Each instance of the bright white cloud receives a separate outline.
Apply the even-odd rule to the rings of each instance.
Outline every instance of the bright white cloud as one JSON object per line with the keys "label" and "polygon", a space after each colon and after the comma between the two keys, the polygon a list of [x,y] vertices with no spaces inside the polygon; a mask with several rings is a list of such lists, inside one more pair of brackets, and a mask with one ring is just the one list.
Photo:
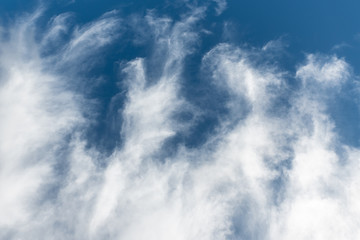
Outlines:
{"label": "bright white cloud", "polygon": [[347,63],[342,59],[340,59],[335,56],[322,56],[311,54],[307,55],[306,64],[297,70],[296,76],[303,80],[304,84],[312,84],[312,82],[320,82],[324,86],[339,86],[342,82],[346,81],[349,76],[349,67]]}
{"label": "bright white cloud", "polygon": [[[356,196],[346,193],[347,186],[355,184],[359,180],[351,174],[344,178],[344,174],[349,174],[348,169],[353,163],[348,154],[353,151],[340,144],[334,131],[334,124],[327,112],[326,102],[319,100],[324,98],[314,98],[314,91],[305,84],[301,90],[293,106],[292,121],[297,139],[293,146],[294,152],[294,158],[292,162],[292,168],[288,172],[286,194],[284,200],[274,213],[277,224],[273,225],[273,239],[288,239],[292,238],[305,239],[339,239],[343,238],[352,239],[358,238],[360,234],[354,224],[354,215],[347,213],[349,209],[358,208],[358,204],[347,202]],[[338,89],[329,90],[327,86],[335,84],[339,87],[348,80],[350,75],[346,62],[335,57],[323,58],[313,55],[308,57],[308,62],[297,70],[297,75],[303,81],[318,81],[318,94],[334,94]],[[340,156],[336,153],[338,147],[345,147],[347,154]],[[320,89],[325,87],[326,93]]]}
{"label": "bright white cloud", "polygon": [[[116,12],[109,12],[93,22],[77,27],[71,33],[69,13],[52,18],[47,32],[39,44],[33,36],[37,17],[30,17],[14,26],[9,32],[10,39],[1,41],[0,130],[0,238],[9,239],[248,239],[356,239],[360,238],[359,223],[355,221],[360,217],[358,161],[360,150],[343,145],[334,130],[335,124],[328,112],[327,99],[321,95],[332,94],[351,80],[350,66],[344,60],[333,56],[308,55],[305,63],[298,67],[294,79],[302,84],[290,91],[286,81],[288,75],[261,60],[265,49],[246,50],[227,44],[219,44],[203,56],[201,69],[214,85],[229,95],[226,105],[230,113],[220,117],[219,125],[205,143],[194,150],[182,145],[172,156],[161,158],[166,141],[180,132],[189,130],[189,125],[176,118],[176,114],[186,109],[196,115],[201,111],[182,95],[183,81],[184,61],[194,52],[199,36],[198,22],[204,17],[205,8],[194,8],[177,21],[157,16],[152,12],[134,23],[147,24],[154,39],[152,57],[138,58],[123,64],[122,74],[127,77],[119,84],[127,89],[124,107],[117,110],[123,121],[121,129],[116,129],[124,141],[108,156],[88,146],[84,131],[89,126],[89,111],[97,112],[95,106],[75,90],[69,89],[70,83],[83,80],[78,74],[96,61],[95,53],[101,53],[101,49],[119,38],[122,27]],[[50,44],[58,44],[60,51],[41,55]],[[277,109],[285,92],[288,106],[281,111]],[[152,66],[157,66],[158,75],[148,76]],[[66,74],[56,70],[73,65]],[[68,34],[70,41],[62,40],[62,34]],[[86,65],[77,70],[78,63]]]}

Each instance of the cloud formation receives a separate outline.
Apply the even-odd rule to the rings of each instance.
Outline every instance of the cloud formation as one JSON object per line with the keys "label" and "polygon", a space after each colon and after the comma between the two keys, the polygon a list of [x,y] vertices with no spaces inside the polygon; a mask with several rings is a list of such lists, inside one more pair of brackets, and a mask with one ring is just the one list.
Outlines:
{"label": "cloud formation", "polygon": [[[50,18],[46,31],[37,36],[40,13],[20,18],[6,33],[8,37],[2,37],[0,48],[0,238],[5,239],[267,239],[356,239],[360,237],[358,218],[360,214],[358,163],[360,150],[341,142],[331,115],[329,96],[336,96],[345,84],[355,84],[351,67],[345,60],[332,55],[308,54],[293,74],[266,60],[271,42],[262,49],[248,49],[220,42],[200,57],[199,75],[209,81],[210,91],[219,91],[224,94],[226,113],[218,117],[219,123],[199,147],[192,148],[180,141],[172,154],[168,154],[167,143],[178,135],[188,133],[207,109],[201,109],[184,94],[184,90],[192,87],[185,84],[186,63],[196,51],[201,38],[200,23],[205,17],[206,7],[192,7],[177,20],[158,15],[152,10],[127,26],[117,11],[108,12],[97,19],[83,25],[75,25],[69,12]],[[120,91],[112,98],[124,97],[124,104],[113,113],[121,123],[116,131],[122,140],[109,155],[94,147],[89,147],[86,130],[93,127],[94,116],[99,110],[95,100],[85,94],[81,86],[93,87],[87,76],[109,46],[116,43],[126,31],[136,32],[138,23],[147,25],[150,32],[149,55],[128,61],[120,59],[118,86]],[[190,120],[177,117],[185,111],[197,116]],[[227,5],[224,1],[217,1],[219,15]],[[289,78],[297,83],[295,87],[290,85]]]}

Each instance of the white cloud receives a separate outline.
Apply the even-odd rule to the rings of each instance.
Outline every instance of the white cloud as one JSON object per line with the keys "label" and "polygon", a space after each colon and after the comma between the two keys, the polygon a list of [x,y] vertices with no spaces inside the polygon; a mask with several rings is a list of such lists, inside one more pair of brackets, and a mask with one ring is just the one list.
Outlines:
{"label": "white cloud", "polygon": [[60,35],[66,35],[69,31],[69,23],[71,18],[73,14],[69,13],[64,13],[53,17],[49,22],[49,29],[46,33],[42,40],[42,44],[44,45],[61,40],[62,36]]}
{"label": "white cloud", "polygon": [[225,9],[227,8],[227,4],[226,0],[214,0],[214,1],[217,5],[216,10],[215,8],[217,15],[218,15],[222,14]]}
{"label": "white cloud", "polygon": [[63,55],[64,61],[74,61],[75,59],[80,57],[85,58],[90,55],[96,53],[96,51],[102,47],[107,45],[116,39],[119,35],[119,28],[121,27],[121,23],[116,11],[112,11],[104,14],[99,19],[84,26],[76,27],[73,33],[70,41],[65,48]]}
{"label": "white cloud", "polygon": [[313,82],[319,82],[325,86],[337,86],[341,84],[341,82],[346,81],[349,76],[349,67],[347,63],[342,59],[340,59],[335,56],[324,56],[309,54],[307,57],[307,61],[305,65],[298,69],[296,76],[302,79],[305,84],[313,84]]}
{"label": "white cloud", "polygon": [[[81,159],[74,160],[65,152],[69,147],[67,141],[68,137],[78,128],[87,126],[82,111],[92,107],[84,106],[84,99],[76,93],[68,90],[68,75],[64,76],[54,74],[55,70],[46,58],[41,58],[42,45],[34,40],[34,33],[40,12],[34,14],[21,19],[12,28],[8,29],[9,39],[2,39],[0,64],[2,69],[0,95],[0,129],[1,133],[0,140],[1,167],[0,174],[1,181],[0,188],[1,199],[0,204],[1,214],[0,221],[1,237],[12,236],[18,238],[37,238],[46,237],[53,238],[54,226],[49,224],[61,220],[66,211],[78,209],[81,203],[69,208],[62,200],[61,193],[68,191],[68,184],[73,188],[87,177],[89,166],[76,169],[76,177],[71,175],[71,171]],[[67,28],[62,25],[67,16],[66,14],[56,18],[53,25],[45,36],[46,41],[56,39],[59,31],[63,31]],[[43,198],[59,187],[65,187],[61,191],[57,202],[52,203],[51,208],[46,201],[52,202]],[[49,58],[55,59],[59,65],[63,64],[61,56],[50,55]],[[68,216],[65,221],[73,221],[76,215]],[[67,195],[63,201],[75,201]],[[63,168],[64,172],[58,175],[58,168]],[[68,176],[67,172],[67,163],[71,169]],[[87,189],[78,189],[77,195]],[[54,239],[63,238],[56,233]],[[82,34],[82,41],[86,41],[85,36]],[[86,154],[82,154],[81,158],[86,158]],[[62,211],[56,208],[63,206]],[[58,214],[58,220],[53,214]],[[81,53],[73,53],[77,56]],[[71,226],[70,222],[65,224]],[[104,24],[104,20],[99,20]],[[75,150],[72,154],[76,154]]]}
{"label": "white cloud", "polygon": [[82,117],[75,102],[77,96],[65,90],[58,91],[62,86],[56,77],[48,74],[42,70],[42,62],[36,51],[36,47],[24,36],[29,34],[29,29],[21,25],[10,31],[10,41],[1,43],[1,66],[3,70],[2,77],[3,77],[0,92],[0,113],[1,117],[0,124],[1,138],[0,142],[1,168],[1,208],[9,212],[1,217],[1,224],[5,225],[22,224],[30,219],[32,210],[30,206],[33,201],[37,201],[35,196],[41,186],[46,183],[51,174],[51,166],[56,163],[50,159],[56,159],[57,145],[63,138],[77,123],[82,122]]}
{"label": "white cloud", "polygon": [[[182,145],[173,155],[161,158],[166,141],[180,132],[189,131],[189,127],[174,116],[185,108],[197,114],[198,109],[182,95],[183,81],[184,62],[195,49],[199,36],[198,23],[204,15],[205,8],[194,8],[178,21],[156,16],[152,11],[140,22],[149,25],[154,42],[153,57],[137,58],[124,65],[125,80],[119,85],[127,87],[124,107],[117,111],[123,120],[122,129],[117,129],[123,140],[110,156],[106,156],[94,149],[88,147],[83,130],[89,127],[89,119],[85,119],[85,111],[96,111],[93,105],[73,89],[69,89],[70,83],[83,80],[78,72],[88,68],[96,58],[95,53],[101,54],[101,49],[120,37],[121,21],[115,12],[109,12],[93,22],[76,27],[73,33],[68,21],[70,15],[64,14],[53,18],[48,31],[40,43],[36,42],[31,34],[36,26],[36,18],[31,17],[9,30],[10,40],[2,40],[0,62],[1,72],[0,95],[0,237],[10,239],[257,239],[358,239],[360,234],[358,220],[360,212],[358,163],[359,149],[347,147],[340,142],[334,129],[335,125],[328,113],[326,94],[332,94],[352,79],[350,68],[346,61],[333,56],[308,55],[305,63],[297,68],[295,80],[301,82],[300,87],[289,92],[284,73],[263,62],[263,50],[247,50],[226,44],[219,44],[202,57],[202,72],[215,86],[228,94],[227,106],[229,114],[219,117],[220,123],[204,144],[193,150]],[[61,40],[62,52],[58,51],[44,56],[39,54],[50,44]],[[49,63],[55,63],[61,67],[75,65],[66,73],[59,72]],[[289,105],[282,111],[276,111],[281,99]],[[157,66],[159,75],[149,76],[152,66]],[[70,41],[62,40],[61,34],[69,34]],[[77,70],[78,63],[86,65]],[[345,154],[338,154],[338,149],[342,149]]]}
{"label": "white cloud", "polygon": [[[334,131],[334,124],[326,110],[326,101],[321,97],[314,97],[313,94],[334,94],[335,89],[329,91],[328,87],[335,84],[339,87],[348,80],[350,75],[346,62],[333,57],[325,58],[318,58],[312,55],[304,66],[299,67],[297,75],[303,81],[316,81],[317,92],[305,85],[293,102],[291,121],[293,125],[292,129],[297,137],[293,145],[294,157],[292,164],[292,168],[287,171],[287,184],[283,203],[275,208],[273,213],[275,217],[271,230],[271,239],[289,239],[293,238],[302,239],[339,239],[343,238],[354,239],[359,238],[359,232],[353,223],[354,215],[347,214],[348,209],[358,208],[357,204],[349,204],[347,199],[355,197],[347,195],[344,190],[348,185],[352,185],[359,180],[353,177],[343,178],[348,165],[352,164],[349,157],[339,157],[336,148],[343,147],[339,142]],[[321,88],[327,89],[324,93]]]}

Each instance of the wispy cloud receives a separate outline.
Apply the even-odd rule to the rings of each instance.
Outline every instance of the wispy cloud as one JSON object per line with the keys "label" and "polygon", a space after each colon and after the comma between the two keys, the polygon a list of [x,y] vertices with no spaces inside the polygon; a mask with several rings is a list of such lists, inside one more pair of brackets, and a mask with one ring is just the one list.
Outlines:
{"label": "wispy cloud", "polygon": [[217,6],[215,10],[216,10],[217,15],[218,15],[222,14],[225,9],[226,9],[227,5],[227,1],[225,0],[214,0],[215,3],[216,1]]}
{"label": "wispy cloud", "polygon": [[[134,15],[126,28],[118,12],[112,11],[85,25],[76,25],[72,20],[72,14],[66,13],[51,18],[40,40],[34,37],[38,19],[41,13],[23,18],[6,31],[9,37],[2,40],[0,47],[0,238],[11,239],[272,239],[358,239],[360,232],[356,219],[360,216],[358,162],[359,149],[345,145],[334,130],[335,124],[329,111],[328,95],[335,95],[354,79],[350,65],[343,59],[330,55],[309,54],[293,75],[266,60],[270,48],[280,49],[282,43],[278,41],[269,42],[261,49],[246,49],[229,44],[219,43],[202,56],[199,76],[206,76],[214,90],[224,92],[227,111],[221,116],[211,135],[198,148],[190,148],[181,142],[173,154],[167,156],[166,142],[180,133],[191,131],[191,127],[198,119],[188,121],[175,117],[185,109],[195,116],[207,109],[200,109],[183,94],[184,89],[192,87],[185,84],[184,75],[188,58],[197,51],[201,29],[199,24],[205,16],[206,8],[194,6],[177,20],[150,11],[144,16]],[[85,132],[92,126],[90,116],[98,111],[92,100],[84,92],[73,86],[84,80],[106,47],[121,39],[122,34],[139,24],[146,25],[149,37],[140,44],[149,44],[149,55],[120,64],[119,91],[125,98],[124,103],[116,112],[123,123],[115,130],[123,140],[109,156],[97,149],[89,147]],[[299,84],[289,87],[288,77]],[[225,2],[217,0],[220,9],[224,10]]]}
{"label": "wispy cloud", "polygon": [[[352,150],[340,144],[334,130],[334,123],[328,113],[326,100],[321,95],[334,94],[338,89],[328,89],[337,83],[337,87],[349,80],[349,71],[346,62],[335,57],[329,57],[309,55],[307,63],[297,69],[297,75],[304,84],[308,81],[316,83],[316,91],[306,83],[299,92],[298,97],[294,99],[292,114],[293,129],[297,137],[293,145],[294,157],[292,161],[292,167],[287,173],[287,186],[284,200],[274,213],[276,217],[274,221],[272,238],[279,239],[297,238],[301,239],[310,238],[327,238],[331,239],[344,238],[355,238],[359,237],[359,232],[354,230],[351,220],[354,216],[345,214],[349,209],[357,208],[357,204],[350,203],[355,196],[348,193],[346,189],[359,180],[351,174],[345,179],[343,174],[348,174],[348,167],[352,165]],[[346,154],[338,155],[337,148],[345,147]],[[321,96],[314,97],[317,94]]]}
{"label": "wispy cloud", "polygon": [[52,181],[52,168],[59,160],[59,144],[65,144],[64,139],[76,125],[81,124],[84,120],[79,109],[80,105],[75,102],[78,98],[75,94],[66,90],[59,78],[44,71],[45,66],[38,52],[38,47],[32,39],[32,26],[30,21],[34,21],[31,15],[28,23],[20,23],[10,30],[9,39],[1,43],[1,58],[2,78],[0,99],[1,105],[1,139],[0,143],[1,161],[1,207],[4,211],[1,218],[1,225],[12,229],[19,228],[31,220],[36,212],[31,206],[41,199],[42,188]]}
{"label": "wispy cloud", "polygon": [[[75,189],[79,178],[85,178],[92,172],[81,172],[92,167],[88,166],[82,168],[78,166],[83,159],[87,159],[85,153],[78,159],[72,159],[72,155],[77,153],[68,141],[76,137],[77,131],[87,125],[87,121],[84,117],[84,111],[91,111],[91,105],[85,103],[83,96],[67,89],[71,82],[70,73],[64,75],[56,74],[56,70],[53,66],[54,60],[59,65],[66,64],[62,54],[57,52],[43,57],[42,52],[50,41],[58,41],[60,33],[68,31],[65,22],[69,15],[65,14],[53,18],[50,29],[40,43],[36,41],[34,37],[38,18],[42,12],[36,12],[36,14],[21,18],[12,28],[7,29],[8,38],[2,39],[1,50],[1,64],[2,74],[0,94],[1,130],[0,150],[1,160],[1,185],[0,189],[2,197],[0,201],[2,212],[0,234],[2,238],[43,238],[51,237],[57,221],[63,221],[71,226],[70,221],[74,221],[76,216],[68,216],[64,220],[62,214],[70,214],[56,209],[62,206],[68,211],[77,209],[80,205],[69,207],[62,200],[73,201],[69,196],[62,196],[70,187]],[[111,36],[107,36],[106,30],[102,29],[100,33],[94,28],[113,23],[112,19],[106,24],[104,18],[100,20],[78,30],[81,34],[74,37],[68,45],[72,47],[73,59],[77,60],[71,63],[76,64],[81,54],[89,56],[86,51],[80,54],[78,45],[81,40],[84,44],[90,42],[93,49],[106,42],[92,43],[94,37],[110,41]],[[55,233],[55,238],[61,238],[70,234],[66,229],[59,237]],[[76,176],[72,175],[73,167],[77,167]],[[70,194],[79,194],[87,189],[76,189],[80,192]],[[93,159],[89,158],[89,165]],[[66,57],[70,54],[65,52]]]}
{"label": "wispy cloud", "polygon": [[350,72],[348,64],[342,59],[340,59],[335,56],[322,56],[310,54],[307,57],[307,63],[296,71],[296,76],[302,80],[304,85],[311,84],[321,83],[322,86],[339,86],[343,82],[348,80]]}

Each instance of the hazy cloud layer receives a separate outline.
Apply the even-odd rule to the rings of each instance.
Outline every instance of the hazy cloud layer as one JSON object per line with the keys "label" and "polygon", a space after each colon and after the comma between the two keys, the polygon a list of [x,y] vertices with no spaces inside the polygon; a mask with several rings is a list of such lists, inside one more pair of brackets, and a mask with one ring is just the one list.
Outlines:
{"label": "hazy cloud layer", "polygon": [[[271,41],[261,49],[246,49],[231,44],[219,43],[201,57],[199,75],[207,80],[213,92],[219,91],[224,94],[226,113],[218,117],[219,122],[199,147],[192,148],[180,141],[172,154],[168,154],[167,142],[181,134],[187,134],[208,109],[202,109],[181,93],[188,88],[184,76],[186,61],[196,52],[201,40],[201,21],[205,18],[206,7],[192,7],[176,21],[149,10],[145,16],[131,16],[131,25],[115,11],[107,12],[97,19],[83,25],[76,25],[70,13],[64,13],[49,19],[46,29],[40,36],[36,35],[41,12],[20,18],[10,27],[5,29],[7,37],[1,37],[0,53],[0,239],[254,239],[360,239],[360,188],[359,163],[360,149],[343,144],[335,130],[336,125],[331,114],[331,100],[347,89],[342,86],[355,86],[355,77],[348,62],[334,55],[308,54],[292,74],[266,60],[271,54],[269,48],[281,49],[281,41]],[[141,34],[144,24],[151,37],[146,43],[136,40],[134,44],[150,44],[150,55],[128,61],[119,58],[118,92],[112,99],[124,97],[124,103],[112,113],[122,123],[114,131],[122,140],[109,155],[88,144],[87,130],[93,127],[94,117],[99,110],[97,100],[86,95],[83,87],[93,88],[97,84],[86,78],[109,46],[116,44],[126,32]],[[218,5],[216,11],[219,15],[226,7],[226,1],[215,1]],[[185,112],[195,116],[189,120],[177,117]],[[296,82],[295,87],[291,85],[289,79]],[[156,68],[156,74],[150,74]]]}

